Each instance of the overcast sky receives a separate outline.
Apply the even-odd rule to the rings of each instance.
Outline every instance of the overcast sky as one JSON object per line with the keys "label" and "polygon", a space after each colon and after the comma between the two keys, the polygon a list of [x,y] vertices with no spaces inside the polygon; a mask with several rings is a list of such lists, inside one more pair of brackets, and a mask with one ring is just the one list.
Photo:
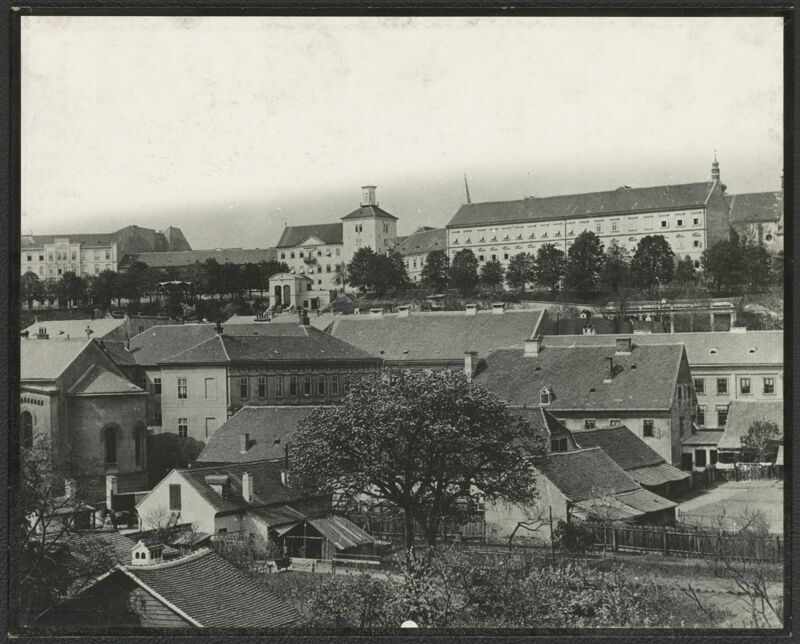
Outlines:
{"label": "overcast sky", "polygon": [[377,184],[380,205],[400,218],[398,232],[405,235],[420,225],[445,225],[465,199],[463,173],[467,172],[473,202],[708,180],[715,148],[729,192],[778,190],[783,163],[782,22],[780,18],[232,18],[24,17],[22,21],[22,228],[24,233],[110,232],[129,223],[156,228],[179,225],[194,248],[273,246],[285,223],[333,222],[358,206],[361,184]]}

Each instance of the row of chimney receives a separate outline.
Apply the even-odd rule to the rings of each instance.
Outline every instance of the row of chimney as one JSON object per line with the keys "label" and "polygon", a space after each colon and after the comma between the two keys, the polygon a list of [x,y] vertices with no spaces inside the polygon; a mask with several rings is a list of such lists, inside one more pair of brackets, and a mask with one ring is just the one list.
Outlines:
{"label": "row of chimney", "polygon": [[[411,313],[411,305],[401,305],[397,307],[397,317],[410,317]],[[506,306],[505,303],[493,303],[490,311],[494,314],[504,314]],[[464,311],[466,315],[476,315],[478,310],[478,304],[467,304]],[[369,311],[369,317],[383,317],[385,312],[383,308],[371,308]]]}

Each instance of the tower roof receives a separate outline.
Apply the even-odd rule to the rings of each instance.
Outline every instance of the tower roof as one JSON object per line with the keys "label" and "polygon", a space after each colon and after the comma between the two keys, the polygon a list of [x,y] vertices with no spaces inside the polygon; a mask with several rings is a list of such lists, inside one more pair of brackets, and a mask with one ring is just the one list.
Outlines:
{"label": "tower roof", "polygon": [[357,209],[341,218],[343,220],[347,220],[369,218],[382,218],[394,220],[399,219],[376,205],[362,205]]}

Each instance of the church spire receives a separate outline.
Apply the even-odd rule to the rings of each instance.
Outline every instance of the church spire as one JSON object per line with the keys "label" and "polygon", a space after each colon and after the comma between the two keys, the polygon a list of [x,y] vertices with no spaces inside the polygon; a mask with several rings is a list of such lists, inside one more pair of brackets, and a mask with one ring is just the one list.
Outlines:
{"label": "church spire", "polygon": [[464,174],[464,178],[466,195],[466,203],[468,204],[472,204],[467,180],[467,176],[465,172]]}
{"label": "church spire", "polygon": [[727,187],[721,180],[720,165],[717,159],[717,151],[715,148],[714,153],[714,159],[712,165],[711,175],[712,181],[718,182],[723,192],[725,191]]}

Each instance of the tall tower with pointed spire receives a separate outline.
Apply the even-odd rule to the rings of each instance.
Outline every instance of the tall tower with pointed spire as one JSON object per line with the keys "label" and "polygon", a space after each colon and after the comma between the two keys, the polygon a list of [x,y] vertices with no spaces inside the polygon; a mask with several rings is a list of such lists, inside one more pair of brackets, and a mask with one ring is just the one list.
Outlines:
{"label": "tall tower with pointed spire", "polygon": [[717,159],[717,152],[715,148],[714,153],[714,159],[712,165],[711,177],[713,181],[719,182],[721,188],[724,193],[727,187],[721,180],[720,169],[720,165]]}
{"label": "tall tower with pointed spire", "polygon": [[467,180],[467,176],[465,172],[464,174],[464,178],[466,195],[466,203],[468,204],[472,204]]}

